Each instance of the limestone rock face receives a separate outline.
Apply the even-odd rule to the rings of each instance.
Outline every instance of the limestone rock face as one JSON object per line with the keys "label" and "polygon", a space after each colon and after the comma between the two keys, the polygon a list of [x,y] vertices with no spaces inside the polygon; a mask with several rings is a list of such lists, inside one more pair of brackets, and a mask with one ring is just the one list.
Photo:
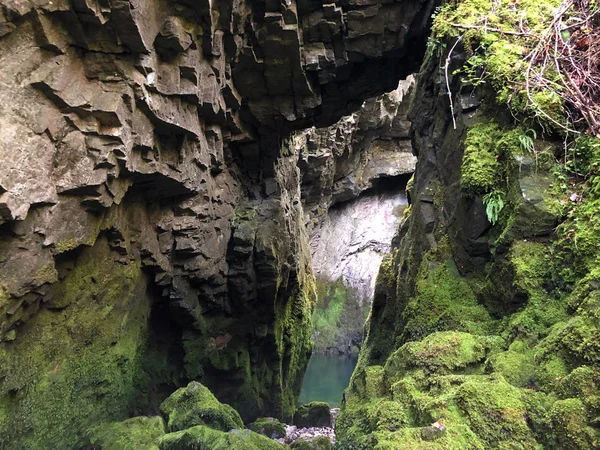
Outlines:
{"label": "limestone rock face", "polygon": [[344,285],[350,288],[361,305],[369,304],[374,291],[377,272],[384,255],[389,252],[391,243],[407,203],[402,184],[400,184],[396,192],[388,192],[364,196],[329,211],[322,224],[313,237],[313,269],[317,280],[333,282],[339,279],[343,280]]}
{"label": "limestone rock face", "polygon": [[[261,415],[290,416],[310,349],[308,326],[313,289],[300,174],[300,151],[287,139],[292,131],[312,125],[327,126],[359,107],[365,99],[391,89],[418,64],[424,45],[426,24],[435,2],[338,2],[323,4],[304,0],[284,2],[246,1],[80,0],[0,0],[0,236],[0,352],[0,411],[0,440],[2,448],[40,448],[48,443],[65,449],[74,445],[85,420],[121,420],[129,408],[150,409],[176,388],[195,378],[203,382],[222,400],[236,406],[245,419]],[[106,359],[127,377],[110,376],[89,353],[100,334],[107,344]],[[69,367],[85,382],[68,384],[61,367]],[[57,400],[49,411],[40,404],[51,390]],[[96,384],[104,386],[105,392],[95,398]],[[92,373],[101,381],[85,383]],[[50,436],[58,421],[65,426]],[[81,308],[90,314],[80,321]]]}

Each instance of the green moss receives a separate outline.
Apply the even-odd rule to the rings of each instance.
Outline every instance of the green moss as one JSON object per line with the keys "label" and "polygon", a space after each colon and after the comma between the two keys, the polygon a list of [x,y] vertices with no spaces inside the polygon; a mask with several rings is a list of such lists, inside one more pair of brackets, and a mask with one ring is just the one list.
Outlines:
{"label": "green moss", "polygon": [[327,427],[331,425],[330,408],[328,404],[324,402],[320,402],[314,401],[299,407],[294,415],[294,424],[300,428],[307,427]]}
{"label": "green moss", "polygon": [[286,430],[285,425],[278,420],[274,418],[266,417],[268,418],[258,418],[254,423],[249,424],[247,428],[255,432],[266,436],[275,439],[283,438],[286,434]]}
{"label": "green moss", "polygon": [[461,385],[457,392],[457,403],[462,413],[466,417],[471,428],[491,448],[502,448],[511,445],[515,448],[520,448],[524,449],[535,448],[537,444],[533,433],[527,423],[527,409],[522,397],[522,390],[512,386],[501,378],[495,381],[480,381],[470,380]]}
{"label": "green moss", "polygon": [[586,410],[581,400],[573,398],[571,399],[559,400],[554,403],[549,413],[558,441],[562,449],[569,450],[583,450],[596,448],[600,441],[600,433],[587,425],[586,420]]}
{"label": "green moss", "polygon": [[537,365],[534,358],[535,352],[524,340],[514,340],[507,351],[497,354],[488,360],[488,365],[490,369],[503,375],[506,380],[513,385],[519,387],[523,387],[536,384],[535,375]]}
{"label": "green moss", "polygon": [[314,347],[314,352],[321,352],[329,348],[341,346],[342,341],[346,340],[347,336],[354,334],[361,334],[368,311],[368,305],[361,305],[353,290],[345,286],[341,277],[335,282],[317,281],[317,302],[312,316]]}
{"label": "green moss", "polygon": [[547,390],[552,388],[557,382],[561,378],[569,374],[572,365],[567,361],[562,353],[549,353],[540,355],[538,348],[537,350],[536,354],[537,358],[534,357],[537,365],[535,373],[535,384]]}
{"label": "green moss", "polygon": [[197,382],[191,382],[185,387],[179,389],[170,396],[161,404],[160,409],[163,414],[168,418],[167,424],[170,431],[178,431],[198,425],[206,425],[212,428],[223,431],[228,431],[232,429],[243,428],[243,422],[236,410],[230,406],[219,402],[210,391],[208,388]]}
{"label": "green moss", "polygon": [[281,417],[287,421],[291,418],[296,407],[296,400],[300,392],[303,375],[312,351],[311,330],[311,318],[315,300],[315,293],[314,280],[311,275],[301,284],[302,288],[290,298],[283,299],[276,307],[276,315],[274,328],[277,348],[280,355],[280,366],[282,393],[282,406]]}
{"label": "green moss", "polygon": [[[534,117],[549,128],[559,128],[551,121],[566,124],[563,101],[545,85],[533,81],[529,84],[531,96],[528,96],[525,87],[525,75],[527,71],[527,55],[540,39],[536,33],[543,34],[554,16],[554,10],[557,6],[557,0],[544,1],[524,0],[518,8],[514,8],[509,0],[504,0],[494,5],[481,0],[468,0],[455,4],[446,4],[436,16],[433,25],[433,37],[438,40],[450,40],[464,32],[467,53],[473,55],[463,69],[463,74],[471,83],[492,85],[497,101],[508,106],[515,117],[528,118]],[[562,83],[553,66],[535,62],[532,68],[558,84]],[[530,35],[519,33],[524,25]],[[472,27],[466,31],[456,24]],[[507,30],[507,34],[491,30]]]}
{"label": "green moss", "polygon": [[376,435],[377,443],[373,448],[377,450],[482,450],[486,448],[483,442],[473,433],[469,427],[462,425],[449,428],[437,439],[430,442],[422,439],[423,433],[423,428],[419,427],[405,428],[392,433],[378,432]]}
{"label": "green moss", "polygon": [[293,442],[290,446],[291,449],[298,450],[333,450],[333,446],[330,441],[328,437],[324,436],[320,436],[316,438],[311,440],[307,440],[300,438]]}
{"label": "green moss", "polygon": [[[566,376],[561,378],[556,385],[554,390],[563,398],[579,397],[586,403],[595,398],[597,399],[600,394],[600,367],[581,366],[576,368]],[[594,409],[600,409],[600,401],[594,405]]]}
{"label": "green moss", "polygon": [[90,444],[103,450],[158,450],[158,441],[165,433],[165,428],[164,423],[161,417],[135,417],[119,422],[107,423],[93,428],[90,433],[89,442]]}
{"label": "green moss", "polygon": [[409,412],[405,406],[395,401],[385,400],[377,404],[377,405],[373,410],[373,414],[370,419],[374,421],[373,428],[377,430],[395,431],[401,427],[407,425],[410,421]]}
{"label": "green moss", "polygon": [[361,366],[357,367],[354,372],[351,379],[348,390],[348,395],[357,394],[363,397],[368,398],[380,397],[386,394],[385,369],[381,366],[375,365],[377,366],[369,366],[365,367]]}
{"label": "green moss", "polygon": [[518,336],[522,336],[537,339],[547,334],[553,325],[567,318],[567,312],[565,302],[561,299],[547,293],[544,287],[548,280],[548,254],[547,247],[539,243],[524,240],[520,240],[513,243],[505,258],[498,258],[491,267],[487,285],[483,292],[486,305],[497,315],[506,315],[504,329],[504,336],[509,342]]}
{"label": "green moss", "polygon": [[391,355],[386,364],[385,369],[386,377],[391,380],[396,380],[413,370],[421,369],[430,374],[435,373],[444,374],[476,364],[483,362],[493,341],[466,333],[449,331],[433,333],[421,341],[407,343]]}
{"label": "green moss", "polygon": [[461,188],[466,192],[470,194],[483,194],[489,192],[499,184],[501,180],[501,166],[498,161],[499,155],[496,150],[497,143],[501,135],[498,125],[491,123],[486,124],[477,124],[468,131],[464,146],[465,147],[461,171]]}
{"label": "green moss", "polygon": [[143,360],[151,301],[146,291],[146,281],[137,263],[115,264],[106,239],[100,239],[93,248],[85,250],[80,256],[73,270],[55,285],[54,298],[65,296],[67,307],[59,311],[42,309],[19,329],[19,340],[0,343],[0,446],[6,449],[44,449],[49,442],[58,448],[73,448],[80,439],[89,424],[124,419],[128,408],[135,406],[137,391],[142,387],[136,384],[138,374],[143,370]]}
{"label": "green moss", "polygon": [[455,330],[484,335],[489,333],[494,328],[494,322],[484,306],[478,303],[475,293],[467,281],[460,276],[453,261],[449,258],[441,265],[424,258],[416,285],[416,295],[410,299],[402,315],[404,325],[399,343],[421,339],[434,331]]}
{"label": "green moss", "polygon": [[189,450],[193,449],[200,450],[279,450],[284,448],[273,440],[249,430],[233,430],[229,432],[225,432],[213,429],[205,426],[200,425],[181,431],[167,434],[160,439],[159,444],[160,450]]}

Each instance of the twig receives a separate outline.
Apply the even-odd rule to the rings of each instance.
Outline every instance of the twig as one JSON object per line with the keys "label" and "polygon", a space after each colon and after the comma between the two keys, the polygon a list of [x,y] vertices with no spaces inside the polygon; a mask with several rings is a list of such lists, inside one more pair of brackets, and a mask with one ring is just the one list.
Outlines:
{"label": "twig", "polygon": [[456,129],[456,121],[454,111],[453,103],[452,94],[450,86],[448,74],[448,70],[451,60],[451,56],[453,51],[458,44],[462,39],[464,35],[459,36],[454,44],[450,50],[446,59],[444,68],[445,72],[445,77],[447,89],[448,96],[450,104],[450,107],[453,124],[453,129],[457,130]]}
{"label": "twig", "polygon": [[456,24],[452,24],[453,27],[464,29],[474,29],[483,30],[486,32],[496,32],[508,35],[524,36],[537,37],[538,35],[533,33],[502,30],[502,29],[492,27],[488,27],[484,25],[470,25]]}

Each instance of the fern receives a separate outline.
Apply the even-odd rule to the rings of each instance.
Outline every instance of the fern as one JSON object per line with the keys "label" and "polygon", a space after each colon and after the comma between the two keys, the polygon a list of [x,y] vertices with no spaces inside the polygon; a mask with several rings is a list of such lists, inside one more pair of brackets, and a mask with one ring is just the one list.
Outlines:
{"label": "fern", "polygon": [[[521,145],[524,150],[530,153],[535,151],[534,143],[534,139],[537,139],[537,135],[536,131],[532,129],[528,129],[524,134],[518,136],[518,139]],[[532,136],[530,136],[526,133],[531,133]]]}
{"label": "fern", "polygon": [[500,190],[494,190],[487,194],[483,198],[483,202],[486,207],[486,214],[489,222],[494,226],[498,220],[499,215],[504,206],[504,199],[505,193]]}

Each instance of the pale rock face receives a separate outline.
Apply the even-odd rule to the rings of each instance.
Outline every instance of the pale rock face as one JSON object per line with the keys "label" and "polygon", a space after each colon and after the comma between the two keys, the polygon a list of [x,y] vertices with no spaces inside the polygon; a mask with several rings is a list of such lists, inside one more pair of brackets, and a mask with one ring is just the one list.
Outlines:
{"label": "pale rock face", "polygon": [[396,231],[403,212],[407,205],[406,195],[402,191],[394,193],[388,193],[377,195],[365,195],[355,200],[336,206],[329,211],[322,224],[313,234],[311,242],[313,255],[313,269],[317,280],[333,282],[341,278],[345,285],[352,288],[361,303],[369,302],[373,294],[377,274],[383,257],[389,250],[392,239]]}

